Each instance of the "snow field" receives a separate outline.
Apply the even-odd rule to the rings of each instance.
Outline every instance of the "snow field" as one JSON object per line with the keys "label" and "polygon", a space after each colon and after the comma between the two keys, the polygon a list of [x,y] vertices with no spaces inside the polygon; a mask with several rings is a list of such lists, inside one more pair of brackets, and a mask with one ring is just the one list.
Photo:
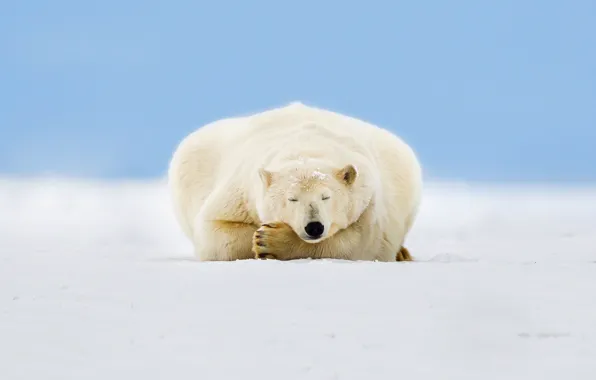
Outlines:
{"label": "snow field", "polygon": [[203,264],[192,259],[192,250],[174,222],[165,185],[161,182],[87,182],[51,179],[19,180],[0,180],[0,379],[399,379],[596,379],[596,189],[493,186],[431,183],[427,185],[422,212],[407,243],[417,263],[389,263],[298,260],[293,262],[249,261]]}

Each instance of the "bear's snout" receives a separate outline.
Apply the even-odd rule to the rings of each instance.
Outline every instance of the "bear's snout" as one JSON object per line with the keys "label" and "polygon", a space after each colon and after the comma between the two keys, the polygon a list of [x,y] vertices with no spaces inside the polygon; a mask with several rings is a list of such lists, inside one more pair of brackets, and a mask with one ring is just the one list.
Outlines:
{"label": "bear's snout", "polygon": [[305,230],[305,231],[309,237],[315,239],[319,238],[323,234],[324,230],[325,229],[323,224],[317,221],[315,222],[310,222],[306,225]]}

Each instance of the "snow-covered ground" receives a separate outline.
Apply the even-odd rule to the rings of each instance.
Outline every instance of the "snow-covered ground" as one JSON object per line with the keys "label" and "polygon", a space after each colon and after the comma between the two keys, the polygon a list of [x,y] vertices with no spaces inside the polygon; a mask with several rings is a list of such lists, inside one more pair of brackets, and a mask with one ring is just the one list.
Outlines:
{"label": "snow-covered ground", "polygon": [[418,260],[414,263],[379,263],[322,261],[201,263],[192,259],[191,248],[174,224],[164,183],[100,183],[51,180],[0,180],[0,380],[29,379],[179,379],[394,379],[596,379],[596,189],[531,187],[519,188],[428,184],[423,210],[407,245]]}

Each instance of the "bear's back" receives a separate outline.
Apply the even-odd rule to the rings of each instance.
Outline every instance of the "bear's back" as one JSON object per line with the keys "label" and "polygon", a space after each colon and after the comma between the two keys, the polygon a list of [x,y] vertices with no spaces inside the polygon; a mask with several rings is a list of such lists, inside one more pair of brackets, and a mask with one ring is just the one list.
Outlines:
{"label": "bear's back", "polygon": [[236,162],[239,155],[244,156],[248,154],[255,158],[270,156],[276,152],[305,149],[326,149],[331,150],[356,152],[369,156],[379,135],[382,131],[377,127],[364,121],[327,110],[318,108],[296,102],[288,105],[247,116],[238,119],[235,125],[229,123],[221,129],[229,128],[226,132],[220,131],[221,136],[232,137],[225,142],[230,148],[235,147],[231,153],[230,158]]}
{"label": "bear's back", "polygon": [[378,127],[358,119],[332,111],[303,104],[299,102],[295,102],[285,106],[258,113],[248,117],[249,126],[246,131],[254,133],[257,131],[267,133],[280,131],[281,133],[305,129],[312,129],[316,128],[320,131],[332,132],[336,134],[345,136],[364,135],[377,131]]}

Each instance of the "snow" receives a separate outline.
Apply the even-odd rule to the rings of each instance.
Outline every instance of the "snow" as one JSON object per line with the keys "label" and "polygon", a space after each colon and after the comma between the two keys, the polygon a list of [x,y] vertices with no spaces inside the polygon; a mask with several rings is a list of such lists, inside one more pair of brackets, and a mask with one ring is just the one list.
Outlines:
{"label": "snow", "polygon": [[426,187],[424,205],[407,246],[418,262],[394,263],[319,261],[242,261],[226,263],[203,263],[192,259],[192,250],[174,222],[166,189],[163,182],[89,182],[53,179],[7,179],[0,182],[0,379],[277,379],[596,379],[596,188],[530,186],[518,187],[434,183]]}

